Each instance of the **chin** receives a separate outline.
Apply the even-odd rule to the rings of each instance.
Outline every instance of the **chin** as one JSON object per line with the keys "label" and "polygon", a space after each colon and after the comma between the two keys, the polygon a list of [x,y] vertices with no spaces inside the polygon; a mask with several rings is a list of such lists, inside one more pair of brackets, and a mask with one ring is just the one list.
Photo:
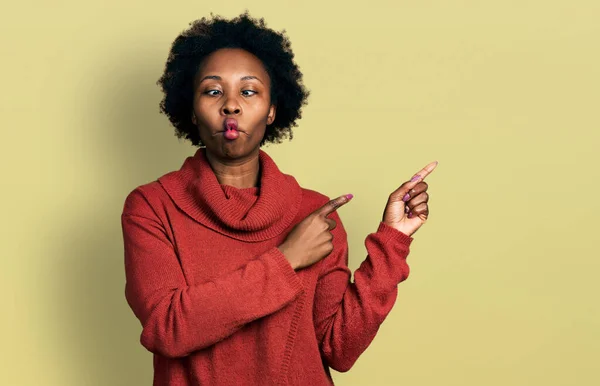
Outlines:
{"label": "chin", "polygon": [[218,157],[225,158],[234,159],[247,157],[258,151],[259,144],[252,144],[245,142],[239,141],[240,137],[235,140],[230,142],[222,142],[206,144],[206,151]]}

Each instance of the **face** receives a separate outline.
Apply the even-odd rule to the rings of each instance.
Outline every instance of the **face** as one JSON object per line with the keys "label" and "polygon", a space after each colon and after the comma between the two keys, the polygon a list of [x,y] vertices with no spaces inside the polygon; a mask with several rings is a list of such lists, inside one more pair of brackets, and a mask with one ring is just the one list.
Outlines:
{"label": "face", "polygon": [[[225,48],[214,52],[201,62],[195,81],[192,123],[197,126],[201,140],[206,147],[207,151],[220,158],[241,158],[258,153],[267,125],[272,123],[275,117],[275,106],[271,105],[270,96],[270,79],[260,59],[243,49]],[[234,140],[225,137],[225,121],[229,118],[234,118],[237,122],[237,130],[239,134]]]}

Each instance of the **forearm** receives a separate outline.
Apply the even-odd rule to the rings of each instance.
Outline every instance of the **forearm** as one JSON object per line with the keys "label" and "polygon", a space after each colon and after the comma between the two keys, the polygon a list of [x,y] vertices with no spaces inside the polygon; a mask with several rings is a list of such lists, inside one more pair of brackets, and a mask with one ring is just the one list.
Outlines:
{"label": "forearm", "polygon": [[272,247],[240,268],[211,280],[197,285],[188,285],[171,242],[166,238],[161,224],[152,219],[134,215],[124,215],[122,219],[125,249],[126,299],[142,326],[141,342],[149,351],[168,357],[180,357],[205,348],[231,335],[245,324],[281,309],[302,292],[301,280],[279,249]]}
{"label": "forearm", "polygon": [[[380,326],[393,307],[397,296],[397,285],[408,277],[409,269],[406,259],[408,255],[411,238],[381,223],[378,230],[367,237],[365,243],[368,255],[354,274],[354,283],[350,282],[351,273],[343,263],[330,270],[320,292],[320,296],[336,299],[336,301],[319,300],[315,306],[317,338],[321,344],[321,350],[331,367],[339,371],[347,371],[372,342]],[[347,254],[344,246],[340,246],[336,253]]]}
{"label": "forearm", "polygon": [[[141,342],[148,350],[172,357],[185,356],[194,351],[208,347],[229,336],[248,323],[279,310],[293,300],[301,292],[301,283],[293,270],[276,249],[272,249],[240,269],[209,282],[192,286],[182,286],[161,291],[152,297],[161,298],[144,322]],[[135,289],[128,291],[132,304],[143,299],[135,299]]]}

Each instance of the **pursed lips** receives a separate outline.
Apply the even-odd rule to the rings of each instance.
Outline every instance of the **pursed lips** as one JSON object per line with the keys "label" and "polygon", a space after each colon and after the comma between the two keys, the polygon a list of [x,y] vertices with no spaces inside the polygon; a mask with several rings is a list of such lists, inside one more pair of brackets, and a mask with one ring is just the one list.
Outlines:
{"label": "pursed lips", "polygon": [[[226,131],[228,130],[221,130],[213,134],[213,136],[220,135]],[[239,132],[240,133],[248,134],[245,131],[238,128],[238,129],[235,130]]]}
{"label": "pursed lips", "polygon": [[224,129],[216,133],[220,134],[225,132],[230,129],[232,129],[238,132],[245,132],[238,127],[238,121],[234,118],[227,118],[223,121],[223,125]]}

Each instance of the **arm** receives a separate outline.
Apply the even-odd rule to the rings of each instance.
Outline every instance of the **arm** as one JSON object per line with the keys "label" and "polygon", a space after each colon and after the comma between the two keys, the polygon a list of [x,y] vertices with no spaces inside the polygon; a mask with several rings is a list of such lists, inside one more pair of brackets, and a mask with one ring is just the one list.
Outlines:
{"label": "arm", "polygon": [[127,198],[122,218],[122,225],[124,241],[126,281],[125,295],[128,303],[143,326],[140,343],[151,352],[169,357],[181,357],[212,345],[229,336],[248,323],[282,308],[298,296],[302,290],[302,282],[282,253],[275,246],[237,270],[225,274],[211,281],[195,285],[188,285],[173,246],[161,222],[143,196],[135,191]]}
{"label": "arm", "polygon": [[354,283],[351,282],[351,272],[348,267],[348,247],[346,234],[338,214],[335,212],[330,215],[337,223],[337,227],[332,231],[334,235],[334,251],[324,259],[315,294],[314,319],[316,335],[323,356],[331,368],[341,372],[348,371],[373,340],[381,324],[391,310],[397,297],[397,285],[408,277],[409,267],[406,262],[412,238],[381,222],[376,233],[369,234],[365,241],[368,256],[354,273]]}

